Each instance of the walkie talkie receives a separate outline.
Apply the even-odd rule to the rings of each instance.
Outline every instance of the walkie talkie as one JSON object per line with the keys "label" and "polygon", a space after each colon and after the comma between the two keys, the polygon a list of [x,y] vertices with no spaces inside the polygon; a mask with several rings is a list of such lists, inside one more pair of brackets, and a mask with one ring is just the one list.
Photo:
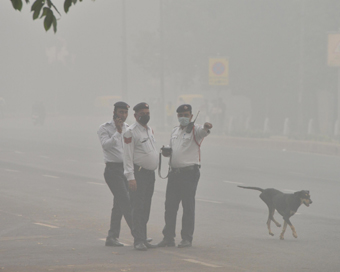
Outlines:
{"label": "walkie talkie", "polygon": [[189,123],[186,128],[186,133],[190,133],[192,130],[194,126],[194,124],[200,112],[199,110],[198,112],[195,119],[194,120],[194,121]]}

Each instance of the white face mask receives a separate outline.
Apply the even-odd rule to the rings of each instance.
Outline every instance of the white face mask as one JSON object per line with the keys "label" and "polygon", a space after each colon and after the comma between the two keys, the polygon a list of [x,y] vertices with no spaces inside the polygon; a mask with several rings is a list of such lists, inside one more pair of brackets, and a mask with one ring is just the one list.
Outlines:
{"label": "white face mask", "polygon": [[183,127],[187,126],[190,122],[190,118],[186,117],[178,117],[178,120],[181,126]]}

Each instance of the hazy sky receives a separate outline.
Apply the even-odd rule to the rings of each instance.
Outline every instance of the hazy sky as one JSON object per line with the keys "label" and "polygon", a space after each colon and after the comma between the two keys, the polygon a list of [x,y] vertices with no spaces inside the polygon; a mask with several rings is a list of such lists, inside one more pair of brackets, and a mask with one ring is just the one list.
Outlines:
{"label": "hazy sky", "polygon": [[[244,96],[251,108],[238,113],[229,109],[227,118],[239,116],[242,123],[251,111],[253,127],[262,128],[265,117],[270,117],[277,130],[281,131],[285,118],[290,118],[297,128],[298,111],[302,108],[303,126],[307,126],[310,119],[314,118],[320,124],[329,123],[324,129],[325,133],[331,131],[336,117],[336,106],[337,80],[336,69],[327,67],[327,32],[338,30],[339,22],[337,10],[340,6],[336,0],[290,0],[282,1],[260,0],[164,0],[164,46],[165,72],[171,71],[165,77],[165,101],[175,102],[179,94],[193,92],[202,94],[213,103],[222,98],[238,109],[243,108],[232,96]],[[63,16],[58,22],[58,31],[55,35],[52,30],[45,32],[42,20],[33,21],[30,6],[25,4],[22,12],[15,11],[9,0],[0,2],[1,33],[0,54],[0,96],[5,97],[9,107],[29,111],[34,100],[43,100],[51,111],[56,109],[65,113],[71,109],[85,111],[93,106],[95,97],[102,95],[121,95],[122,83],[122,0],[88,0],[71,7],[68,15],[63,12],[63,0],[55,1]],[[128,101],[131,106],[143,100],[151,104],[160,97],[160,87],[157,68],[159,53],[159,0],[125,0],[127,14],[128,70]],[[208,59],[219,54],[229,57],[230,85],[221,91],[208,85]],[[302,106],[297,103],[300,89],[300,78],[304,79]],[[136,56],[144,59],[144,71],[136,62]],[[189,85],[180,84],[182,79],[190,81]],[[153,66],[153,72],[147,71],[148,65]],[[154,103],[153,109],[161,103]]]}
{"label": "hazy sky", "polygon": [[[79,97],[96,94],[100,95],[115,94],[122,95],[120,90],[121,84],[121,14],[122,8],[121,1],[104,0],[96,1],[84,1],[71,7],[67,16],[63,11],[61,1],[56,1],[57,6],[61,12],[62,17],[58,22],[58,30],[55,35],[52,30],[45,32],[42,20],[33,21],[30,11],[30,5],[24,5],[23,10],[19,12],[14,10],[10,1],[0,1],[0,16],[1,20],[0,29],[1,36],[0,51],[0,96],[5,96],[11,105],[15,100],[24,107],[28,104],[30,109],[32,100],[42,98],[42,100],[50,99],[50,93],[46,93],[46,89],[53,89],[56,96],[62,96],[75,89]],[[159,20],[153,11],[157,5],[157,0],[147,0],[145,1],[126,1],[127,16],[128,38],[132,38],[140,31],[144,29],[155,30],[155,20]],[[128,44],[129,50],[134,45]]]}

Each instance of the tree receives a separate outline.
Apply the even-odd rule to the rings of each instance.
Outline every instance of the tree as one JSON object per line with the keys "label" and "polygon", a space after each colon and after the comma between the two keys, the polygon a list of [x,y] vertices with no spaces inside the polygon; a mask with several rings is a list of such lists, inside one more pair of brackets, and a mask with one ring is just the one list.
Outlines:
{"label": "tree", "polygon": [[[53,24],[53,29],[56,34],[57,30],[57,19],[53,12],[53,10],[59,14],[60,17],[61,15],[57,8],[53,3],[52,0],[35,0],[31,7],[31,12],[33,12],[33,20],[40,18],[40,19],[44,18],[44,27],[47,32],[51,27]],[[64,9],[65,13],[67,13],[72,4],[76,5],[77,1],[78,0],[64,0]],[[15,10],[17,10],[21,11],[21,10],[23,6],[23,0],[11,0],[13,6]],[[27,5],[30,1],[28,0],[24,0]],[[80,3],[83,0],[79,0]]]}

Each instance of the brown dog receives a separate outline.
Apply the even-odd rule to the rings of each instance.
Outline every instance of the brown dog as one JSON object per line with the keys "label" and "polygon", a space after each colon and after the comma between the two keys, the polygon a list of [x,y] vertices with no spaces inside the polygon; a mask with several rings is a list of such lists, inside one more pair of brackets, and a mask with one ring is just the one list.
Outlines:
{"label": "brown dog", "polygon": [[284,240],[284,234],[286,230],[287,224],[291,227],[292,233],[295,238],[297,238],[297,233],[289,218],[295,214],[301,204],[305,204],[308,208],[312,202],[309,191],[304,190],[296,192],[292,194],[287,194],[275,189],[262,189],[257,187],[253,187],[237,186],[241,188],[257,190],[261,192],[260,197],[267,205],[269,210],[269,214],[267,222],[267,226],[269,231],[269,234],[273,236],[270,226],[272,220],[278,228],[282,226],[275,220],[273,216],[276,209],[283,217],[284,221],[284,225],[279,239]]}

